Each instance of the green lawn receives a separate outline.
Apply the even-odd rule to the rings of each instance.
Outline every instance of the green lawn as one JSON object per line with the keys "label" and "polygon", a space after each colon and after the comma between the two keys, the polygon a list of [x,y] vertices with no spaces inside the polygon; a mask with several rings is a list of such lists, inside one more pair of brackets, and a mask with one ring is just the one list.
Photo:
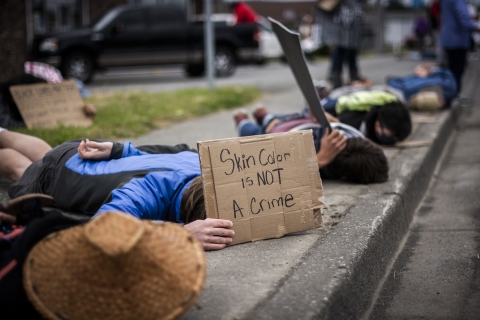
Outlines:
{"label": "green lawn", "polygon": [[111,139],[135,137],[145,134],[154,129],[163,128],[188,119],[227,109],[234,109],[253,102],[261,97],[261,93],[257,88],[236,86],[211,89],[190,89],[167,92],[149,93],[141,91],[96,94],[85,100],[93,104],[98,110],[91,127],[68,127],[62,126],[52,129],[30,129],[23,128],[16,131],[36,136],[47,141],[50,145],[55,146],[67,140],[82,138],[100,138]]}

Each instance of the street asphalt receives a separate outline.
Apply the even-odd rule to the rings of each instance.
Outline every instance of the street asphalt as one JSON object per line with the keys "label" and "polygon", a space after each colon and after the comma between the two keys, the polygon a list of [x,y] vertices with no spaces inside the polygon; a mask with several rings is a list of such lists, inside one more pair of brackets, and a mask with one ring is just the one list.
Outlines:
{"label": "street asphalt", "polygon": [[[368,308],[373,296],[409,227],[415,211],[428,187],[433,171],[462,108],[457,105],[451,109],[436,113],[413,113],[414,130],[408,140],[430,140],[429,146],[410,148],[386,148],[385,152],[390,162],[389,180],[384,184],[356,185],[338,181],[323,181],[326,208],[322,210],[323,226],[317,229],[285,236],[281,238],[237,245],[215,252],[207,252],[207,279],[202,293],[196,304],[181,319],[355,319],[361,317]],[[194,147],[197,141],[232,137],[236,136],[232,111],[225,111],[186,122],[131,140],[135,145],[187,143]],[[283,73],[281,78],[277,76],[264,77],[259,70],[254,78],[244,84],[257,85],[265,94],[261,100],[243,107],[250,111],[259,103],[275,113],[285,113],[301,110],[305,104],[291,73]],[[366,57],[360,63],[362,73],[372,79],[374,84],[383,84],[386,75],[405,75],[411,73],[417,61],[398,60],[392,56]],[[320,79],[326,74],[327,62],[309,65],[313,78]],[[465,87],[466,96],[473,91],[479,80],[470,69],[465,77],[473,82]],[[0,179],[0,198],[6,198],[5,189],[9,184]],[[232,79],[221,83],[229,86]]]}

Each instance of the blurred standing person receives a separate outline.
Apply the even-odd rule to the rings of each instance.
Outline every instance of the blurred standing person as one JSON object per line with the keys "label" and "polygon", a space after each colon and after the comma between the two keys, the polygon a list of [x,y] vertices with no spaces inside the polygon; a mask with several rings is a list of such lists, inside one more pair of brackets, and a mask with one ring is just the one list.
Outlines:
{"label": "blurred standing person", "polygon": [[252,23],[256,22],[257,18],[257,15],[255,11],[247,4],[243,2],[237,2],[235,1],[230,3],[230,7],[235,15],[236,17],[236,23]]}
{"label": "blurred standing person", "polygon": [[[467,8],[470,16],[472,20],[477,26],[478,28],[478,21],[479,15],[476,7],[470,1],[467,5]],[[475,35],[471,33],[470,40],[470,46],[469,50],[470,54],[470,58],[476,60],[477,58],[476,52],[476,48]]]}
{"label": "blurred standing person", "polygon": [[431,5],[429,11],[429,16],[431,31],[432,31],[435,45],[436,62],[440,65],[444,65],[444,57],[443,50],[440,43],[440,0],[434,0]]}
{"label": "blurred standing person", "polygon": [[331,70],[329,78],[335,88],[343,86],[342,73],[343,64],[347,62],[349,69],[350,82],[362,81],[359,72],[357,61],[357,57],[361,42],[362,34],[362,21],[364,13],[365,0],[319,0],[316,12],[316,19],[320,26],[321,38],[324,44],[329,45],[333,50],[331,57]]}
{"label": "blurred standing person", "polygon": [[414,27],[414,32],[417,40],[418,46],[418,48],[422,57],[423,57],[425,45],[425,38],[429,32],[429,28],[427,20],[423,12],[422,12],[417,16]]}
{"label": "blurred standing person", "polygon": [[467,53],[470,47],[470,36],[473,31],[480,31],[476,24],[472,21],[467,8],[467,4],[465,0],[440,0],[441,12],[441,29],[440,36],[441,44],[445,51],[447,66],[453,74],[456,80],[458,89],[457,94],[460,95],[461,91],[461,80],[466,64]]}

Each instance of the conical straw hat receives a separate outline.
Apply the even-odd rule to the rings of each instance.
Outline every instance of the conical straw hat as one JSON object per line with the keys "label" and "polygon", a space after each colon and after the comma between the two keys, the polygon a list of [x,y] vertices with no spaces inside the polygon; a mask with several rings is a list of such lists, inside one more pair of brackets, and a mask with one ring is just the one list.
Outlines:
{"label": "conical straw hat", "polygon": [[198,298],[205,280],[206,266],[205,254],[201,245],[187,230],[177,224],[158,224],[143,220],[139,220],[127,214],[109,212],[91,220],[86,224],[55,233],[44,239],[33,248],[26,259],[24,267],[24,286],[29,298],[37,310],[44,316],[50,319],[116,319],[174,319],[186,311]]}

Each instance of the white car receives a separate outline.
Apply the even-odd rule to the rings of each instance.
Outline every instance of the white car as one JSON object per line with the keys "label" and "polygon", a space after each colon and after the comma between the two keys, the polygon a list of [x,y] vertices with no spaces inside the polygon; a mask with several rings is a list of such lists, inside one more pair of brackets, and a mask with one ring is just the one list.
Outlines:
{"label": "white car", "polygon": [[283,50],[276,36],[271,27],[270,21],[260,16],[257,21],[260,28],[260,50],[263,57],[267,59],[278,58],[282,58],[284,55]]}
{"label": "white car", "polygon": [[[270,21],[269,21],[264,17],[258,15],[257,24],[259,27],[259,47],[261,55],[263,59],[258,63],[265,62],[266,59],[281,58],[284,56],[282,48],[276,36],[271,27]],[[211,14],[211,21],[224,21],[228,24],[234,25],[236,20],[234,14]],[[203,15],[199,15],[195,18],[198,20],[202,20],[204,19]]]}

